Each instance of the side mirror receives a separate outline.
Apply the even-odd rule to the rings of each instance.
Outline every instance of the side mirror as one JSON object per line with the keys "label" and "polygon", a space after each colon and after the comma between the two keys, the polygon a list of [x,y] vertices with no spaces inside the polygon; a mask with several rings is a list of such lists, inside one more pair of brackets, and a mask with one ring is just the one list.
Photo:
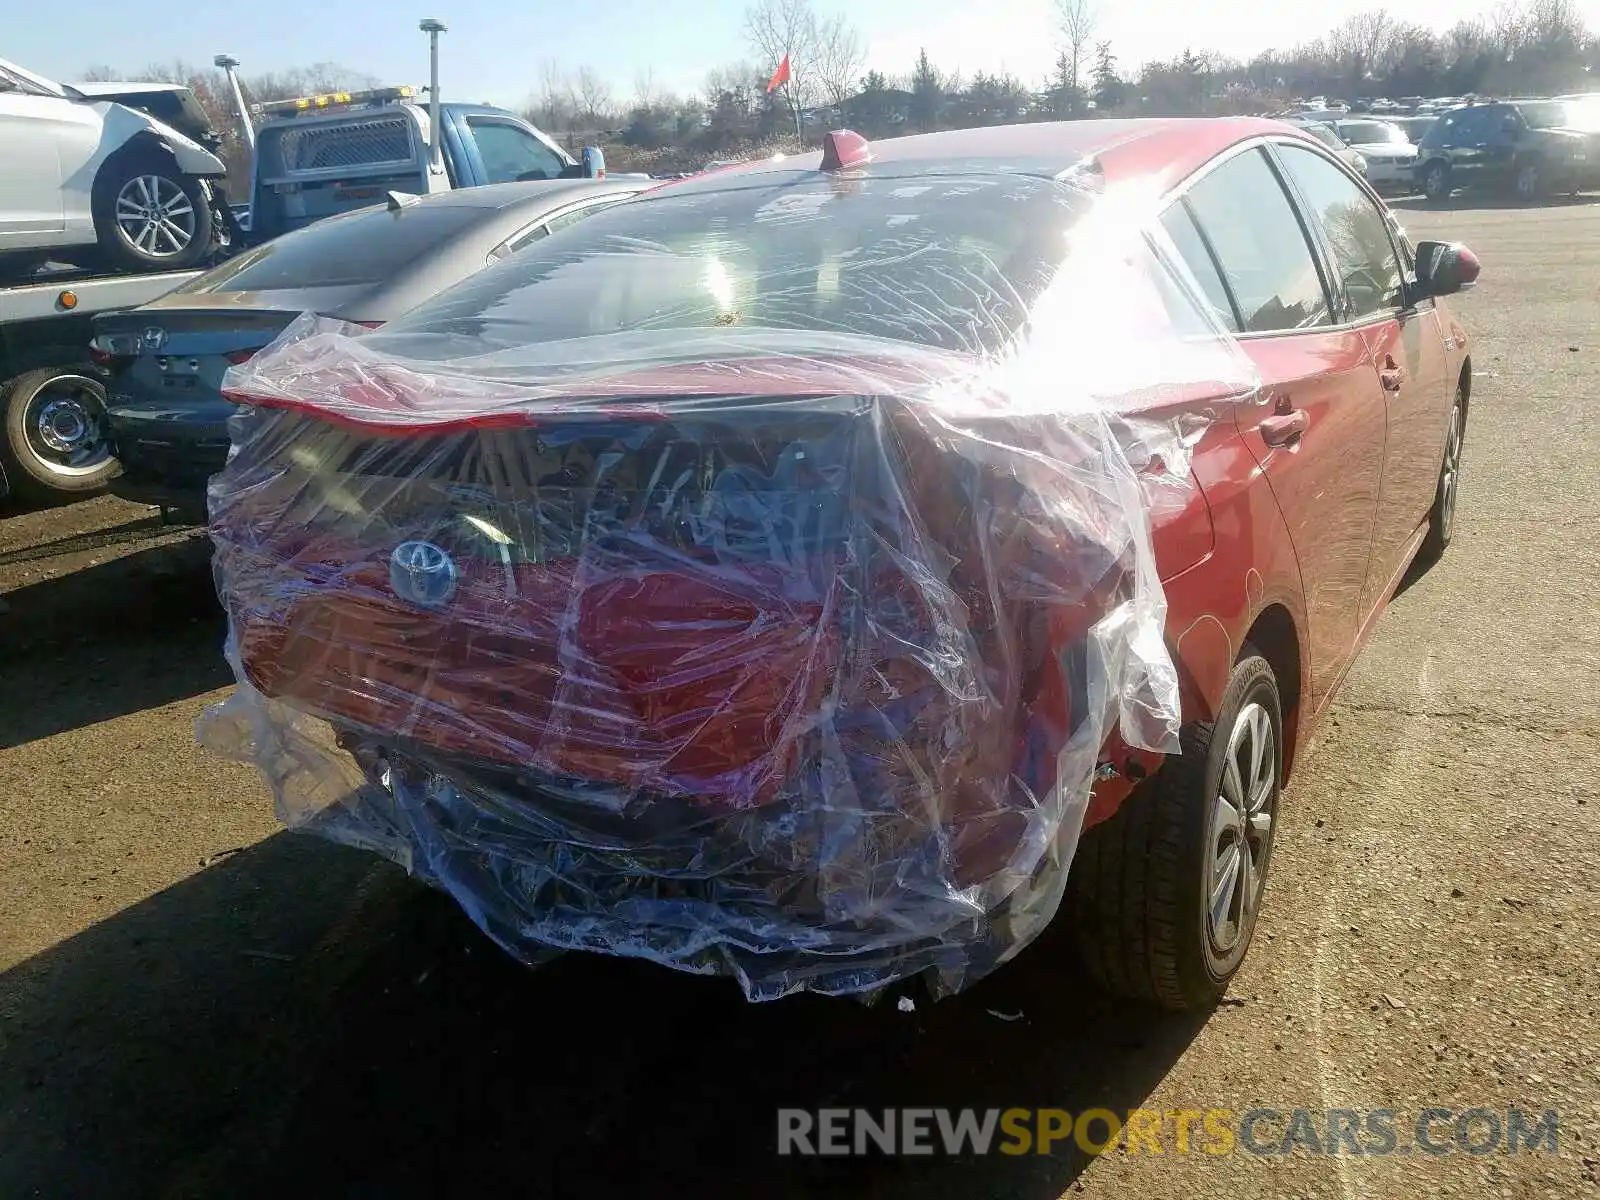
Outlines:
{"label": "side mirror", "polygon": [[1476,283],[1480,273],[1480,264],[1475,254],[1463,244],[1431,241],[1422,241],[1416,246],[1417,299],[1449,295],[1469,289]]}
{"label": "side mirror", "polygon": [[600,148],[592,146],[583,147],[582,156],[583,178],[605,179],[606,175],[606,167],[603,153]]}

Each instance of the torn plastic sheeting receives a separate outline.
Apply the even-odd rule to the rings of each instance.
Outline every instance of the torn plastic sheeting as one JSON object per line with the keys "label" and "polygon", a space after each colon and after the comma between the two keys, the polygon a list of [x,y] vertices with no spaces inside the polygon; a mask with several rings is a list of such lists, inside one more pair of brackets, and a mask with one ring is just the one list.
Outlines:
{"label": "torn plastic sheeting", "polygon": [[[749,997],[868,991],[925,971],[938,994],[959,989],[1016,953],[1056,912],[1103,742],[1115,726],[1130,745],[1172,752],[1180,713],[1145,505],[1153,461],[1163,487],[1185,486],[1188,448],[1218,406],[1252,391],[1254,373],[1184,280],[1167,275],[1144,240],[1104,228],[1003,304],[991,267],[948,250],[928,287],[952,289],[949,312],[873,319],[900,338],[814,328],[703,325],[698,298],[680,311],[689,328],[640,328],[539,339],[586,320],[529,307],[553,278],[570,293],[593,257],[619,255],[630,203],[489,271],[376,336],[306,316],[230,376],[235,452],[210,489],[217,575],[239,689],[203,723],[206,744],[262,767],[286,823],[381,853],[453,894],[487,933],[528,962],[559,949],[592,949],[737,977]],[[730,268],[704,280],[727,312],[798,313],[797,272],[785,261],[774,296],[757,296],[763,276]],[[887,226],[897,265],[919,237],[939,255],[937,220]],[[658,238],[641,251],[655,280],[699,278],[687,263],[661,263]],[[1020,319],[1002,339],[960,306],[981,302]],[[811,272],[848,295],[873,259]],[[782,222],[789,238],[834,201]],[[897,195],[881,215],[900,215],[917,197]],[[512,340],[517,319],[536,325],[524,345]]]}

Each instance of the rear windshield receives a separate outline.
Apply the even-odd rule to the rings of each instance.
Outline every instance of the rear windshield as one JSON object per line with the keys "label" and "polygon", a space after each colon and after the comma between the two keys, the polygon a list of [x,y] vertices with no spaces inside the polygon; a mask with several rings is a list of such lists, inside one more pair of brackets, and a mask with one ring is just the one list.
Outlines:
{"label": "rear windshield", "polygon": [[763,176],[754,186],[672,190],[613,207],[456,286],[391,325],[386,332],[470,339],[478,351],[620,332],[725,326],[849,333],[968,352],[992,348],[1014,330],[1067,254],[1066,232],[1088,208],[1084,194],[1048,179],[1017,175],[941,175],[820,181],[810,174],[797,178]]}
{"label": "rear windshield", "polygon": [[384,204],[325,220],[273,240],[239,255],[175,290],[180,294],[222,291],[260,292],[270,290],[367,285],[390,278],[399,268],[461,232],[484,216],[485,210],[468,206],[421,206],[392,212]]}

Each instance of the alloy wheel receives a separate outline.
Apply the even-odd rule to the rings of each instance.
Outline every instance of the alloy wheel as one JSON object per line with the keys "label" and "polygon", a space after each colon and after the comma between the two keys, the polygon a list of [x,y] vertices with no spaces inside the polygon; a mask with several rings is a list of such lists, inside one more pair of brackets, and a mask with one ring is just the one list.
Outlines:
{"label": "alloy wheel", "polygon": [[115,200],[115,217],[118,229],[128,245],[141,254],[154,259],[171,258],[181,254],[192,244],[197,228],[197,215],[190,199],[175,181],[162,175],[148,174],[132,177],[122,187]]}
{"label": "alloy wheel", "polygon": [[1211,800],[1207,823],[1204,889],[1206,953],[1219,976],[1230,971],[1248,945],[1258,909],[1270,853],[1278,789],[1279,757],[1273,720],[1261,703],[1251,702],[1241,707],[1230,733],[1219,789]]}
{"label": "alloy wheel", "polygon": [[1440,534],[1445,541],[1449,540],[1452,530],[1461,463],[1463,436],[1462,410],[1458,401],[1453,407],[1441,473],[1439,511]]}

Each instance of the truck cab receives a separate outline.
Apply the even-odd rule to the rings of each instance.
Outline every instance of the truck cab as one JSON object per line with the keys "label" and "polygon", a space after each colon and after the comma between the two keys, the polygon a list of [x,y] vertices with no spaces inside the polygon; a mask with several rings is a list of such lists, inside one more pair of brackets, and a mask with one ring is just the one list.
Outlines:
{"label": "truck cab", "polygon": [[258,105],[266,121],[258,128],[251,189],[250,240],[258,243],[326,217],[371,204],[393,191],[421,195],[458,188],[516,181],[605,176],[604,162],[597,150],[587,149],[580,163],[557,143],[513,112],[483,104],[439,103],[439,165],[430,160],[432,128],[429,112],[409,86],[394,86],[353,93],[337,93]]}

